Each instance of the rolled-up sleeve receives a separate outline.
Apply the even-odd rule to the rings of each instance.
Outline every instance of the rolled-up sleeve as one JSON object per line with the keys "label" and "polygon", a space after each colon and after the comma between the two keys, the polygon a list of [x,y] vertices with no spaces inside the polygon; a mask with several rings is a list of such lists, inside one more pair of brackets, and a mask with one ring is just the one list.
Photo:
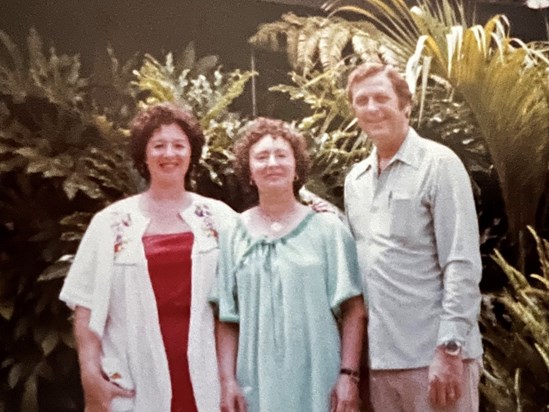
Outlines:
{"label": "rolled-up sleeve", "polygon": [[464,344],[472,328],[478,321],[481,296],[479,288],[482,268],[480,254],[478,223],[472,191],[469,177],[460,159],[452,152],[440,158],[432,196],[432,209],[433,221],[439,264],[443,273],[443,291],[442,312],[438,334],[437,344],[454,339]]}

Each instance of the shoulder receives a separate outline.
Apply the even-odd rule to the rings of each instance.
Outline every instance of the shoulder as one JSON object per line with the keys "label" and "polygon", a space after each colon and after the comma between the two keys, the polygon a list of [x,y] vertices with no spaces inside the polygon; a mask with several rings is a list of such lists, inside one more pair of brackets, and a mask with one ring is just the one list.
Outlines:
{"label": "shoulder", "polygon": [[457,155],[451,148],[433,140],[419,136],[418,135],[419,139],[417,141],[418,148],[422,151],[422,155],[435,161],[446,161],[457,162],[461,163],[460,159]]}
{"label": "shoulder", "polygon": [[312,226],[314,230],[332,237],[335,233],[342,232],[347,232],[348,230],[346,226],[338,216],[336,213],[326,212],[313,213],[311,220]]}
{"label": "shoulder", "polygon": [[356,163],[352,166],[345,179],[345,183],[346,183],[355,179],[362,173],[364,172],[367,167],[371,164],[371,162],[372,152],[369,156],[362,160]]}
{"label": "shoulder", "polygon": [[217,219],[231,218],[231,219],[237,216],[237,213],[233,209],[223,202],[215,199],[206,197],[192,192],[193,200],[193,207],[196,213],[200,213],[201,210],[207,211]]}
{"label": "shoulder", "polygon": [[112,224],[119,220],[131,220],[131,215],[138,211],[138,203],[139,195],[135,195],[130,197],[119,200],[107,206],[95,214],[90,222],[90,226],[112,226]]}
{"label": "shoulder", "polygon": [[134,213],[138,208],[138,203],[140,194],[138,194],[116,201],[99,211],[95,216],[101,217],[108,216],[113,214],[126,213]]}

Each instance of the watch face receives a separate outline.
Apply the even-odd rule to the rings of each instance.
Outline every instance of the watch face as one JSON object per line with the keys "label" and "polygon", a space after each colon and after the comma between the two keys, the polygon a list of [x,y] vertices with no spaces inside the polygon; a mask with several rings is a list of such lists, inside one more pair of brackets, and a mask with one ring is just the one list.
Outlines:
{"label": "watch face", "polygon": [[449,355],[456,356],[460,353],[461,347],[461,346],[458,342],[454,341],[449,341],[444,344],[444,348],[445,352]]}

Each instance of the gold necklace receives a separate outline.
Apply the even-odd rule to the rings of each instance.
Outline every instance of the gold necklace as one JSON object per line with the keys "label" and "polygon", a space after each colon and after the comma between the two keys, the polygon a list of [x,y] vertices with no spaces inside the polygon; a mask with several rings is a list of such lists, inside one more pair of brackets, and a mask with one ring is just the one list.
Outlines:
{"label": "gold necklace", "polygon": [[260,207],[258,207],[260,215],[263,220],[268,222],[269,227],[272,232],[277,233],[284,229],[287,224],[287,219],[295,210],[295,205],[291,211],[286,214],[287,215],[277,219],[273,217],[267,213]]}

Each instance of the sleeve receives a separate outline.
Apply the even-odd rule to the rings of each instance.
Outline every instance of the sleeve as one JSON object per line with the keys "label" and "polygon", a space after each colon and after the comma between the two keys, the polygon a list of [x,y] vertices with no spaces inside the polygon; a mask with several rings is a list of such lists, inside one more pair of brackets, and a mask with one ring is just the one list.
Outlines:
{"label": "sleeve", "polygon": [[441,158],[436,169],[436,176],[432,198],[432,210],[437,251],[439,263],[443,273],[443,296],[442,303],[443,309],[438,334],[437,345],[449,340],[457,340],[464,345],[471,329],[478,320],[481,297],[479,286],[481,278],[482,267],[480,253],[478,223],[470,180],[461,160],[452,152],[451,155]]}
{"label": "sleeve", "polygon": [[332,310],[338,316],[341,304],[352,297],[362,295],[362,285],[360,272],[358,264],[356,245],[347,227],[335,216],[325,216],[324,218],[329,219],[331,224],[324,226],[331,228],[326,234],[326,248],[325,252],[326,256],[328,269],[327,274],[328,278],[327,280],[329,299]]}
{"label": "sleeve", "polygon": [[351,173],[349,173],[346,177],[344,183],[344,222],[345,224],[349,229],[353,237],[353,239],[356,235],[353,230],[352,224],[348,214],[349,208],[348,200],[350,196],[350,187],[349,189],[351,178]]}
{"label": "sleeve", "polygon": [[237,219],[238,213],[231,208],[231,207],[224,203],[220,201],[215,201],[216,215],[216,224],[219,232],[226,230],[228,230],[233,227]]}
{"label": "sleeve", "polygon": [[233,234],[235,229],[234,225],[226,226],[220,230],[219,237],[219,255],[216,276],[213,286],[208,299],[214,308],[214,311],[217,315],[220,321],[226,322],[239,323],[239,318],[238,299],[232,245]]}
{"label": "sleeve", "polygon": [[106,226],[106,221],[96,214],[92,219],[80,243],[75,256],[61,290],[59,298],[67,304],[73,311],[76,306],[81,306],[91,309],[96,278],[101,261],[108,257],[106,255],[112,254],[112,250],[106,250],[107,246],[112,244],[106,238],[110,232]]}

